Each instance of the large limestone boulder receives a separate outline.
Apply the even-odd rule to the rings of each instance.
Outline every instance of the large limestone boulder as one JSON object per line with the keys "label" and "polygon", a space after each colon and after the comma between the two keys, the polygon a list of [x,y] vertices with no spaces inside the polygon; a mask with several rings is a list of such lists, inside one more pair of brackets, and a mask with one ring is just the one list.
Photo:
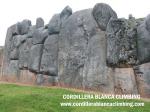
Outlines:
{"label": "large limestone boulder", "polygon": [[51,19],[48,25],[48,28],[49,34],[58,34],[60,31],[61,26],[63,23],[63,22],[67,20],[70,15],[72,15],[72,9],[68,6],[66,6],[62,11],[60,14],[55,14]]}
{"label": "large limestone boulder", "polygon": [[11,43],[11,47],[10,56],[9,58],[12,60],[18,60],[19,58],[19,48],[25,41],[27,37],[27,35],[16,35],[11,38],[13,38]]}
{"label": "large limestone boulder", "polygon": [[136,24],[133,24],[133,22],[131,27],[130,20],[122,19],[111,19],[108,24],[106,31],[107,43],[107,65],[113,67],[130,67],[131,65],[135,65],[137,61],[137,45],[136,40],[137,42],[136,29]]}
{"label": "large limestone boulder", "polygon": [[2,69],[3,65],[3,63],[4,59],[3,61],[4,57],[4,47],[1,47],[0,45],[0,77],[2,75],[3,67]]}
{"label": "large limestone boulder", "polygon": [[50,21],[48,25],[48,28],[49,34],[58,34],[60,30],[61,22],[60,18],[60,14],[55,14]]}
{"label": "large limestone boulder", "polygon": [[31,21],[26,19],[21,22],[17,24],[18,31],[20,35],[27,34],[31,25]]}
{"label": "large limestone boulder", "polygon": [[[59,78],[60,82],[65,84],[66,85],[74,86],[78,87],[82,87],[83,78],[83,74],[82,73],[85,61],[86,57],[87,59],[86,53],[88,38],[90,34],[91,33],[87,31],[87,28],[91,28],[90,31],[91,31],[94,25],[90,22],[88,21],[94,21],[91,14],[91,10],[83,10],[85,11],[76,12],[67,19],[69,20],[66,20],[62,27],[63,27],[60,32],[59,45],[59,67]],[[86,23],[89,22],[87,23],[92,24],[92,26],[88,25],[87,27]],[[87,34],[88,32],[89,34]]]}
{"label": "large limestone boulder", "polygon": [[92,11],[94,17],[98,24],[101,29],[102,30],[106,30],[107,25],[110,19],[113,18],[117,18],[117,14],[116,13],[109,5],[103,3],[99,3],[95,5],[93,9],[93,13]]}
{"label": "large limestone boulder", "polygon": [[[111,76],[108,76],[105,74],[107,69],[106,64],[106,43],[105,32],[101,31],[92,15],[92,11],[93,10],[89,9],[88,10],[84,10],[76,12],[67,19],[62,26],[59,37],[59,56],[58,60],[59,71],[58,75],[60,84],[65,85],[77,87],[82,87],[92,89],[90,88],[99,90],[105,86],[105,88],[109,88],[110,89],[105,89],[103,90],[113,91],[113,85],[109,83],[113,82],[111,81]],[[110,77],[109,79],[105,77]]]}
{"label": "large limestone boulder", "polygon": [[148,15],[144,22],[137,28],[137,42],[138,46],[137,44],[138,54],[138,59],[141,64],[144,63],[150,62],[150,15]]}
{"label": "large limestone boulder", "polygon": [[40,17],[36,19],[36,28],[44,27],[44,20]]}
{"label": "large limestone boulder", "polygon": [[29,61],[29,70],[33,72],[38,73],[40,72],[40,66],[41,58],[42,54],[43,44],[36,44],[38,45],[33,45],[30,50]]}
{"label": "large limestone boulder", "polygon": [[42,60],[41,58],[40,72],[42,72],[44,74],[53,76],[57,76],[58,74],[58,35],[50,35],[45,41],[43,49]]}
{"label": "large limestone boulder", "polygon": [[60,14],[61,23],[63,23],[71,14],[72,16],[72,9],[68,6],[66,6],[62,11]]}
{"label": "large limestone boulder", "polygon": [[32,38],[32,42],[34,45],[39,44],[44,44],[45,39],[48,37],[48,30],[43,28],[42,26],[41,28],[37,29],[34,30]]}
{"label": "large limestone boulder", "polygon": [[29,65],[30,54],[30,50],[32,46],[32,38],[26,38],[25,42],[21,44],[21,46],[19,48],[19,68],[22,69],[28,69]]}
{"label": "large limestone boulder", "polygon": [[11,26],[7,29],[6,40],[5,40],[4,55],[4,60],[3,67],[4,65],[3,70],[4,74],[6,74],[6,75],[12,72],[9,72],[9,68],[10,62],[11,59],[9,58],[15,59],[19,58],[18,57],[17,51],[13,51],[15,47],[13,43],[14,43],[13,40],[14,40],[13,36],[18,35],[16,34],[20,34],[19,33],[18,29],[17,24],[15,24]]}

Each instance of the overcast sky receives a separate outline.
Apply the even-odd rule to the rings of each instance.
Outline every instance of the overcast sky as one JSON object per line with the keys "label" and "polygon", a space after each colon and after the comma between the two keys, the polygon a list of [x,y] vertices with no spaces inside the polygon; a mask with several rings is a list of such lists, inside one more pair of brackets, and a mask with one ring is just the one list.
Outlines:
{"label": "overcast sky", "polygon": [[118,16],[119,17],[123,17],[128,18],[128,15],[131,14],[135,17],[138,18],[144,17],[148,15],[150,12],[150,0],[1,0],[0,3],[0,45],[4,45],[5,41],[6,33],[8,27],[15,23],[24,19],[29,19],[31,20],[33,25],[35,24],[35,21],[37,17],[41,17],[44,19],[45,23],[48,23],[51,18],[53,14],[61,12],[62,9],[67,5],[68,5],[72,8],[73,12],[84,9],[91,8],[97,3],[106,3],[110,5],[116,12]]}

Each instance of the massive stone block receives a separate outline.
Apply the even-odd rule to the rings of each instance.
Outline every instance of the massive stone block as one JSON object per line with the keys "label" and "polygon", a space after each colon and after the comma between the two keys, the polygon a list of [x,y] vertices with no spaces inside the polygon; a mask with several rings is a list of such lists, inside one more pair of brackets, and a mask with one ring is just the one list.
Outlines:
{"label": "massive stone block", "polygon": [[31,25],[31,21],[29,20],[23,20],[22,22],[17,24],[18,26],[19,35],[20,34],[22,35],[28,33],[29,29]]}
{"label": "massive stone block", "polygon": [[32,42],[34,45],[39,44],[43,44],[45,40],[48,36],[48,30],[43,28],[44,27],[37,29],[34,30],[32,39],[34,40]]}
{"label": "massive stone block", "polygon": [[33,36],[34,31],[36,30],[36,26],[30,26],[29,30],[27,36],[28,34],[28,38],[32,38]]}
{"label": "massive stone block", "polygon": [[5,40],[4,55],[4,61],[3,65],[4,63],[3,67],[4,65],[3,70],[4,74],[8,74],[9,65],[10,61],[10,54],[13,49],[11,48],[15,48],[11,46],[13,46],[13,36],[17,34],[18,34],[18,29],[16,24],[11,26],[7,29],[6,40]]}
{"label": "massive stone block", "polygon": [[72,9],[68,6],[66,6],[62,11],[60,14],[61,23],[65,21],[71,14],[72,16]]}
{"label": "massive stone block", "polygon": [[13,60],[18,60],[19,56],[19,52],[18,48],[14,48],[10,53],[10,59]]}
{"label": "massive stone block", "polygon": [[[63,25],[59,37],[59,67],[59,72],[58,76],[59,78],[59,82],[64,84],[65,85],[77,87],[82,87],[86,88],[99,90],[104,91],[113,91],[113,85],[109,83],[111,83],[111,76],[104,74],[107,72],[106,61],[106,43],[105,32],[101,31],[98,26],[92,15],[92,10],[88,9],[90,10],[84,10],[75,13],[68,18]],[[110,79],[105,78],[108,76]]]}
{"label": "massive stone block", "polygon": [[[66,85],[74,86],[78,87],[82,87],[83,77],[82,73],[86,57],[86,53],[88,38],[87,33],[89,33],[88,30],[86,34],[86,31],[84,29],[84,27],[88,27],[92,29],[93,26],[90,27],[90,26],[85,25],[85,22],[91,23],[85,19],[91,19],[91,16],[90,16],[91,12],[92,11],[86,10],[83,11],[74,13],[74,14],[70,16],[68,20],[64,23],[60,32],[59,45],[59,67],[59,77],[60,83],[64,83]],[[85,17],[89,16],[88,18]]]}
{"label": "massive stone block", "polygon": [[41,61],[40,71],[44,74],[45,74],[49,75],[54,76],[58,75],[58,35],[49,35],[44,44],[43,51],[43,53]]}
{"label": "massive stone block", "polygon": [[55,14],[50,21],[48,25],[48,28],[49,34],[58,34],[60,30],[61,25],[60,14]]}
{"label": "massive stone block", "polygon": [[[3,70],[5,74],[9,74],[8,73],[7,67],[9,67],[10,63],[11,60],[15,60],[17,61],[19,57],[19,48],[22,43],[24,43],[25,39],[29,36],[24,34],[27,34],[31,25],[31,21],[27,20],[24,20],[21,22],[13,25],[8,28],[6,38],[5,44],[4,61],[4,70]],[[12,73],[10,72],[9,72],[10,74]]]}
{"label": "massive stone block", "polygon": [[36,28],[44,27],[44,20],[43,19],[39,17],[39,18],[36,19]]}
{"label": "massive stone block", "polygon": [[49,34],[58,34],[60,31],[61,26],[64,22],[64,20],[65,22],[72,13],[72,9],[68,6],[66,6],[62,11],[60,14],[55,14],[50,21],[48,25],[48,28]]}
{"label": "massive stone block", "polygon": [[94,17],[98,24],[101,29],[102,30],[106,30],[107,25],[110,19],[113,18],[117,18],[117,14],[115,12],[109,5],[103,3],[99,3],[95,5],[93,9],[93,13],[92,11]]}
{"label": "massive stone block", "polygon": [[142,63],[140,64],[150,62],[150,15],[148,16],[147,17],[143,23],[137,28],[137,37],[138,37],[137,42],[138,46],[137,44],[138,53],[138,57],[139,63]]}
{"label": "massive stone block", "polygon": [[3,69],[3,63],[4,59],[3,61],[4,55],[4,48],[0,46],[0,77],[2,75]]}
{"label": "massive stone block", "polygon": [[21,44],[25,42],[25,41],[28,36],[29,35],[15,35],[17,36],[13,36],[13,42],[12,43],[15,48],[18,48]]}
{"label": "massive stone block", "polygon": [[29,65],[30,54],[30,50],[32,46],[32,38],[26,38],[26,41],[22,44],[21,45],[19,48],[19,68],[22,69],[28,69]]}
{"label": "massive stone block", "polygon": [[27,37],[27,35],[16,35],[12,37],[13,39],[11,43],[10,59],[12,60],[18,60],[19,58],[19,48],[25,41]]}
{"label": "massive stone block", "polygon": [[129,20],[121,19],[111,19],[108,24],[106,32],[107,38],[107,62],[108,66],[119,67],[130,67],[130,65],[135,65],[137,61],[137,43],[136,28],[136,24],[132,26],[129,24]]}
{"label": "massive stone block", "polygon": [[103,92],[108,93],[114,93],[114,89],[113,74],[111,74],[111,70],[106,66],[106,41],[105,32],[102,31],[97,29],[97,30],[93,36],[92,36],[88,42],[87,48],[86,50],[87,56],[84,64],[83,75],[83,87],[88,89],[92,89]]}
{"label": "massive stone block", "polygon": [[29,29],[29,28],[31,25],[31,21],[26,19],[21,22],[19,22],[15,24],[10,27],[12,35],[22,35],[28,33]]}
{"label": "massive stone block", "polygon": [[43,44],[36,44],[38,45],[33,45],[30,50],[29,63],[29,70],[33,72],[38,73],[40,72],[40,66],[41,58],[42,54]]}

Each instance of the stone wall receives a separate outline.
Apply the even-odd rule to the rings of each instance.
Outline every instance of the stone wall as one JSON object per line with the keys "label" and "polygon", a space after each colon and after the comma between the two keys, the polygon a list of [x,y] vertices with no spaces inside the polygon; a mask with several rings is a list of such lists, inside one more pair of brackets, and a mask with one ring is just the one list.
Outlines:
{"label": "stone wall", "polygon": [[3,47],[0,46],[0,78],[2,74],[3,69],[2,71],[3,61],[3,51],[4,53],[3,49],[4,51]]}
{"label": "stone wall", "polygon": [[54,85],[94,90],[105,93],[124,94],[140,94],[144,97],[150,97],[150,40],[150,31],[149,16],[145,19],[136,19],[130,15],[129,19],[118,18],[116,13],[108,4],[100,3],[95,5],[93,9],[86,9],[72,13],[72,9],[68,6],[63,9],[62,12],[53,16],[48,24],[44,25],[44,22],[42,18],[37,18],[36,25],[32,25],[30,20],[24,20],[9,27],[7,31],[3,64],[3,72],[1,80],[12,82],[17,82],[31,84],[51,86]]}

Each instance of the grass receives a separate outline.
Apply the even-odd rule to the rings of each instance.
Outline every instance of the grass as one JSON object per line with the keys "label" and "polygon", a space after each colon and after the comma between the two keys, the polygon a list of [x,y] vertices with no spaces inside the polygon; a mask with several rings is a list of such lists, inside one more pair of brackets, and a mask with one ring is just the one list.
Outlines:
{"label": "grass", "polygon": [[[125,101],[130,102],[144,102],[146,106],[142,107],[93,107],[95,106],[87,107],[62,107],[60,106],[60,102],[79,102],[86,101],[84,100],[65,100],[62,98],[63,94],[86,94],[84,93],[75,91],[67,89],[60,88],[56,88],[52,87],[53,88],[37,87],[27,86],[23,86],[12,84],[0,84],[0,112],[150,112],[150,103],[149,101],[137,100],[126,100]],[[101,99],[97,100],[86,100],[87,101],[92,101],[110,102],[123,101],[125,100],[120,100],[114,99],[112,100]]]}

